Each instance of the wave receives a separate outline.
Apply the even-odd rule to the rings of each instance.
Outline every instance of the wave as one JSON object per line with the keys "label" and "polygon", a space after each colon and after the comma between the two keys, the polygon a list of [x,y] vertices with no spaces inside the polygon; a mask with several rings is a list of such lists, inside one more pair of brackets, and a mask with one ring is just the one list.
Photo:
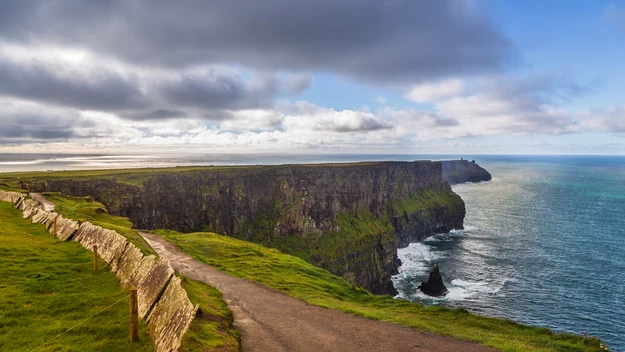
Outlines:
{"label": "wave", "polygon": [[431,267],[431,263],[443,257],[444,256],[442,252],[434,251],[432,247],[424,243],[412,243],[407,247],[398,249],[398,258],[401,260],[402,264],[399,269],[400,274],[397,276],[412,277],[427,274]]}
{"label": "wave", "polygon": [[484,281],[470,281],[459,279],[454,279],[450,282],[444,282],[448,290],[448,294],[442,297],[434,297],[426,295],[416,288],[413,293],[401,292],[398,297],[411,300],[416,300],[435,303],[437,302],[460,301],[486,295],[494,295],[500,292],[503,287],[511,280],[506,278],[499,283],[491,283]]}
{"label": "wave", "polygon": [[436,234],[430,237],[425,238],[421,243],[441,242],[445,242],[454,241],[456,238],[463,237],[469,232],[474,232],[480,229],[475,226],[467,226],[463,229],[453,229],[447,233],[442,233]]}

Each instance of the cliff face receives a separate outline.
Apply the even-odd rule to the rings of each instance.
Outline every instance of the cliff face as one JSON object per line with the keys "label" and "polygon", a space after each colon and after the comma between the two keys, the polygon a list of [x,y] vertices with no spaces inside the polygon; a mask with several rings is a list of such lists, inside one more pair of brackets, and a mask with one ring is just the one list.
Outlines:
{"label": "cliff face", "polygon": [[453,160],[451,161],[442,161],[443,171],[443,178],[451,184],[456,184],[468,182],[473,182],[490,181],[492,177],[488,171],[476,164],[474,160],[470,162],[467,160]]}
{"label": "cliff face", "polygon": [[128,217],[138,229],[174,229],[182,232],[211,231],[236,237],[263,244],[303,258],[377,294],[395,293],[390,277],[397,273],[397,248],[431,235],[462,227],[465,205],[442,178],[442,164],[438,162],[385,162],[335,165],[300,165],[228,168],[197,170],[178,173],[157,173],[145,179],[142,187],[117,182],[116,178],[52,179],[29,182],[30,190],[62,192],[69,195],[84,196],[88,195],[105,204],[111,213]]}

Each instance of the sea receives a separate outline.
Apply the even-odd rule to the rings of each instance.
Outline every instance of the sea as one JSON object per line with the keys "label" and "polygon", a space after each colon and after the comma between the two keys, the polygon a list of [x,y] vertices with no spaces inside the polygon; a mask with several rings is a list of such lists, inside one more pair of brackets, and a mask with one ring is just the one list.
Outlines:
{"label": "sea", "polygon": [[[614,351],[625,352],[625,156],[535,156],[471,155],[291,154],[203,154],[146,156],[142,155],[98,155],[0,154],[0,172],[183,166],[196,165],[232,165],[411,160],[444,160],[464,158],[474,160],[493,175],[492,181],[454,185],[453,189],[466,203],[465,228],[436,235],[397,251],[402,264],[393,281],[399,293],[396,299],[407,299],[425,304],[465,308],[478,314],[506,318],[525,324],[580,334],[587,332],[602,339]],[[449,294],[441,299],[422,295],[416,288],[436,264],[440,267]]]}

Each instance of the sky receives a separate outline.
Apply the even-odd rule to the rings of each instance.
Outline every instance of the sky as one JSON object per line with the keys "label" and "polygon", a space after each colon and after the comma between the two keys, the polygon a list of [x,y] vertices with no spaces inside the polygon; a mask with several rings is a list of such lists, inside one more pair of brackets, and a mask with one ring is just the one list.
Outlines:
{"label": "sky", "polygon": [[625,154],[625,0],[603,1],[515,1],[499,0],[418,1],[400,0],[370,1],[331,0],[193,1],[136,0],[84,1],[58,0],[24,1],[0,0],[0,153],[114,153],[118,154],[251,152],[260,153],[540,154]]}

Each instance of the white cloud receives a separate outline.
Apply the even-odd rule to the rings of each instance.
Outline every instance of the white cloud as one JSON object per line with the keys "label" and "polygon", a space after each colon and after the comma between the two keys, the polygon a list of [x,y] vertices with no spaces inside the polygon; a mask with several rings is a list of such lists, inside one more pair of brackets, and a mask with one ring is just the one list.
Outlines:
{"label": "white cloud", "polygon": [[428,82],[421,84],[412,86],[406,95],[406,98],[417,103],[424,103],[433,102],[454,97],[461,95],[465,92],[465,85],[462,80],[456,79],[450,79],[446,80],[433,82]]}
{"label": "white cloud", "polygon": [[605,109],[600,109],[586,110],[579,113],[582,123],[583,129],[588,130],[605,132],[618,134],[621,135],[625,135],[625,104]]}

